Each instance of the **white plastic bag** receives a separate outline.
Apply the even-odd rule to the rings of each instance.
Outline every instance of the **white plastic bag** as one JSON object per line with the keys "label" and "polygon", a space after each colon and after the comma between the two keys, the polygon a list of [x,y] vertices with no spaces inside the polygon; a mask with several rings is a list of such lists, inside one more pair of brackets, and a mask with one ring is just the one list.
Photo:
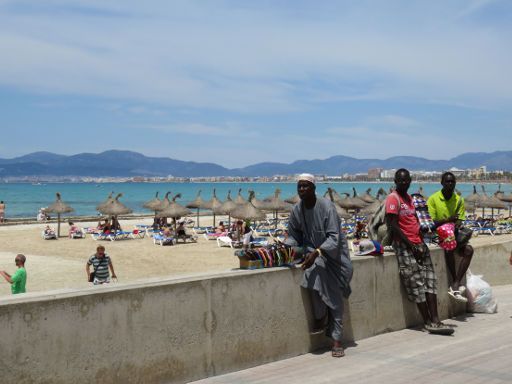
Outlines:
{"label": "white plastic bag", "polygon": [[497,311],[498,303],[489,284],[482,279],[482,275],[474,275],[468,270],[467,277],[467,288],[468,308],[470,312],[479,313],[496,313]]}

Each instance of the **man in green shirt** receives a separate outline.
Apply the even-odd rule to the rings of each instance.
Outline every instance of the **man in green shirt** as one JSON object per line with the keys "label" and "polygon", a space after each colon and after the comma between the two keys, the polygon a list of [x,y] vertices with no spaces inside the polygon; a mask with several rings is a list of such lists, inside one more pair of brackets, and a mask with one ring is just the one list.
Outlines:
{"label": "man in green shirt", "polygon": [[[447,223],[454,223],[456,234],[465,219],[465,212],[464,199],[455,193],[456,179],[453,173],[449,172],[444,172],[441,178],[442,189],[429,197],[427,204],[430,215],[437,227]],[[452,251],[445,250],[445,257],[448,269],[451,276],[451,283],[448,294],[459,301],[468,301],[463,295],[465,288],[461,283],[469,267],[474,252],[472,247],[466,242],[464,243],[458,243],[456,249]],[[456,252],[461,258],[458,269],[456,269],[454,254]]]}
{"label": "man in green shirt", "polygon": [[11,276],[5,271],[0,271],[0,275],[4,277],[7,282],[11,284],[11,288],[12,294],[25,293],[26,291],[26,271],[24,266],[25,264],[26,258],[23,254],[18,254],[15,258],[15,263],[18,268],[15,273]]}

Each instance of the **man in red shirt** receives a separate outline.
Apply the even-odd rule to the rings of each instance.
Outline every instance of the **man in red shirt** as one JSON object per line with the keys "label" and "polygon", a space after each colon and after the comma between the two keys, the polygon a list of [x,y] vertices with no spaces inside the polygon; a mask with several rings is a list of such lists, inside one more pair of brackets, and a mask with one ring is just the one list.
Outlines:
{"label": "man in red shirt", "polygon": [[398,261],[400,277],[408,296],[409,300],[416,303],[424,322],[424,328],[431,333],[450,335],[454,332],[453,328],[446,326],[439,320],[437,308],[437,280],[428,248],[422,238],[418,221],[412,198],[407,192],[411,183],[410,171],[402,168],[395,172],[395,179],[396,191],[387,196],[386,203],[386,223],[392,233],[393,245]]}

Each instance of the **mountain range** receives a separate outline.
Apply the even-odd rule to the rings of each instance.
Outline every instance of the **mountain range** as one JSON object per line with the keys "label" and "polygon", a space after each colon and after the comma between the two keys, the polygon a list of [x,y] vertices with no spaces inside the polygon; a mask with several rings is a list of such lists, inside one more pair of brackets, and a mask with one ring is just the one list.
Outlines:
{"label": "mountain range", "polygon": [[419,157],[405,156],[398,156],[385,159],[359,159],[342,155],[330,157],[326,159],[300,160],[288,164],[284,163],[267,162],[259,163],[242,168],[229,169],[217,164],[177,160],[163,157],[150,157],[131,151],[110,150],[98,154],[84,153],[69,156],[45,152],[37,152],[10,159],[0,159],[0,177],[47,176],[79,176],[102,177],[166,176],[171,175],[177,177],[240,176],[256,176],[289,175],[304,172],[319,174],[334,175],[364,173],[373,168],[393,169],[403,167],[413,170],[445,170],[453,167],[464,169],[486,166],[489,171],[496,170],[512,171],[512,151],[498,151],[490,153],[465,153],[448,160],[431,160]]}

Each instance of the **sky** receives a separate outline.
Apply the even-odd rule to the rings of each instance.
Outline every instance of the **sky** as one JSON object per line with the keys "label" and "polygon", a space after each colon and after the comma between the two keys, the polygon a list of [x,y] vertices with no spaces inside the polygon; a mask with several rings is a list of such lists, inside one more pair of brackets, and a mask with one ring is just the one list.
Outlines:
{"label": "sky", "polygon": [[508,0],[451,0],[437,1],[393,0],[312,1],[300,0],[223,1],[121,0],[0,0],[0,158],[10,158],[37,151],[71,154],[118,149],[135,151],[147,155],[214,163],[233,168],[263,162],[291,162],[302,159],[324,159],[334,155],[383,159],[400,154],[436,159],[449,159],[465,152],[489,152],[512,149],[512,2]]}

